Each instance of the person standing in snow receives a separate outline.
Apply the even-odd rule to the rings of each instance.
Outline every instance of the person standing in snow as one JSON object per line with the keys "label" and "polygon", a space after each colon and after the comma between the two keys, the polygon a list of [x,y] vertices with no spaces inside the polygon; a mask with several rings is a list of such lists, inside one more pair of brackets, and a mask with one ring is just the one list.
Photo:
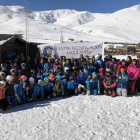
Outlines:
{"label": "person standing in snow", "polygon": [[128,86],[129,90],[129,94],[134,95],[135,91],[135,85],[138,78],[139,72],[139,66],[137,65],[137,61],[138,60],[134,59],[132,60],[132,64],[129,65],[127,71],[127,72],[129,76]]}
{"label": "person standing in snow", "polygon": [[118,73],[116,77],[117,87],[117,94],[118,96],[122,96],[127,97],[127,85],[129,77],[128,76],[127,72],[125,72],[125,67],[121,66],[120,68],[120,72]]}

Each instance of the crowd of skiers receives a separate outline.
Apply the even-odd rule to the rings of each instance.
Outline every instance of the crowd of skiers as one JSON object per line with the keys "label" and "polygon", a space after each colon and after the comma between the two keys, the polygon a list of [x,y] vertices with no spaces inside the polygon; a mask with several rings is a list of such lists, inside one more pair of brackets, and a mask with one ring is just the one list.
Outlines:
{"label": "crowd of skiers", "polygon": [[46,58],[44,53],[41,58],[38,53],[33,63],[30,57],[28,57],[26,62],[24,55],[21,59],[19,55],[12,64],[8,65],[4,63],[1,64],[0,79],[0,109],[5,110],[16,105],[20,105],[25,103],[39,100],[44,101],[45,99],[49,100],[55,97],[60,97],[65,98],[69,96],[86,95],[105,95],[114,97],[117,96],[122,96],[126,97],[129,95],[134,95],[135,93],[140,94],[140,66],[139,64],[140,60],[140,56],[137,56],[137,60],[135,59],[132,60],[129,55],[126,60],[118,60],[110,55],[106,56],[103,59],[101,54],[96,55],[91,58],[88,56],[85,57],[85,59],[81,53],[79,60],[72,58],[70,60],[63,56],[58,59],[54,56],[54,58]]}

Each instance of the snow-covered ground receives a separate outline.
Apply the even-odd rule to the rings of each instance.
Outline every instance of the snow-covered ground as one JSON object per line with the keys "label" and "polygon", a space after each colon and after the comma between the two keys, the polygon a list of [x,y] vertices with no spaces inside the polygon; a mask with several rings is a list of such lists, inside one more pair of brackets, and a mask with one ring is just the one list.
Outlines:
{"label": "snow-covered ground", "polygon": [[0,140],[138,140],[140,137],[140,97],[126,97],[128,98],[121,97],[117,97],[113,98],[104,96],[78,96],[76,97],[72,97],[64,99],[58,98],[48,101],[41,102],[41,101],[25,104],[21,106],[17,106],[8,110],[2,114],[0,114]]}

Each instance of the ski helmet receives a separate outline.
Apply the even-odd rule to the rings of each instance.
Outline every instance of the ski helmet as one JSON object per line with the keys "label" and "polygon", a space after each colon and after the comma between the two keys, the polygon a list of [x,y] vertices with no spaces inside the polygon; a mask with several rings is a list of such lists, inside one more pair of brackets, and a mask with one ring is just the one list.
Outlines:
{"label": "ski helmet", "polygon": [[[45,82],[41,79],[39,79],[38,82],[39,85],[44,83]],[[42,86],[43,86],[43,85],[42,84]]]}
{"label": "ski helmet", "polygon": [[106,74],[107,73],[111,74],[112,71],[111,68],[107,68],[106,70]]}
{"label": "ski helmet", "polygon": [[50,69],[50,72],[54,72],[54,70],[52,69]]}
{"label": "ski helmet", "polygon": [[15,63],[11,63],[11,67],[16,67],[18,65]]}
{"label": "ski helmet", "polygon": [[7,67],[7,64],[3,63],[2,62],[1,67]]}
{"label": "ski helmet", "polygon": [[114,57],[112,59],[113,64],[114,63],[118,60]]}
{"label": "ski helmet", "polygon": [[99,60],[100,58],[100,56],[99,55],[95,55],[95,60]]}
{"label": "ski helmet", "polygon": [[64,67],[64,70],[65,72],[70,70],[70,68],[68,67]]}
{"label": "ski helmet", "polygon": [[25,66],[26,68],[26,63],[22,63],[21,66]]}
{"label": "ski helmet", "polygon": [[55,78],[55,76],[51,74],[49,77],[50,80],[54,80]]}
{"label": "ski helmet", "polygon": [[79,71],[80,75],[85,73],[82,71],[84,70],[81,70]]}
{"label": "ski helmet", "polygon": [[112,57],[112,55],[108,55],[107,57],[108,61],[111,61]]}
{"label": "ski helmet", "polygon": [[50,78],[46,77],[45,76],[44,81],[49,81],[49,79]]}
{"label": "ski helmet", "polygon": [[0,77],[5,77],[6,75],[4,72],[0,72]]}
{"label": "ski helmet", "polygon": [[99,72],[103,72],[102,73],[105,71],[103,70],[105,69],[101,68],[100,67]]}
{"label": "ski helmet", "polygon": [[11,69],[10,71],[11,75],[12,73],[16,73],[16,70],[15,69]]}
{"label": "ski helmet", "polygon": [[93,71],[92,76],[97,77],[97,73],[95,71],[94,73]]}
{"label": "ski helmet", "polygon": [[31,74],[35,74],[37,72],[35,70],[31,70],[30,73]]}
{"label": "ski helmet", "polygon": [[6,82],[4,81],[0,81],[0,86],[4,85],[5,86],[6,86]]}
{"label": "ski helmet", "polygon": [[27,76],[26,75],[22,75],[20,78],[20,80],[26,81],[27,80]]}
{"label": "ski helmet", "polygon": [[14,78],[10,75],[9,74],[6,78],[6,80],[9,84],[9,82],[13,82]]}
{"label": "ski helmet", "polygon": [[33,77],[30,77],[29,80],[30,83],[34,83],[35,81]]}

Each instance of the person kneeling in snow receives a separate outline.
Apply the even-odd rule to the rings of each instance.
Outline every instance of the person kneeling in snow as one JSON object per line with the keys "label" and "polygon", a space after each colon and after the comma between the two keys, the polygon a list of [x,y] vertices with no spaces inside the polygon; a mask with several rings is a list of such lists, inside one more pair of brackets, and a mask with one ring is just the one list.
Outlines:
{"label": "person kneeling in snow", "polygon": [[74,77],[72,76],[71,75],[70,80],[68,83],[68,96],[73,95],[78,95],[78,83],[75,79],[74,81]]}
{"label": "person kneeling in snow", "polygon": [[100,82],[98,78],[97,79],[97,74],[98,73],[94,72],[92,74],[92,79],[90,81],[91,86],[90,84],[91,88],[91,92],[93,92],[93,95],[97,96],[95,95],[100,94]]}
{"label": "person kneeling in snow", "polygon": [[49,98],[53,98],[54,86],[52,82],[50,82],[49,78],[45,77],[44,80],[45,84],[44,82],[44,97],[49,100],[51,99]]}
{"label": "person kneeling in snow", "polygon": [[104,94],[108,96],[115,97],[116,94],[114,88],[115,88],[117,84],[114,76],[113,75],[111,68],[107,68],[106,73],[106,75],[103,81],[104,87]]}
{"label": "person kneeling in snow", "polygon": [[33,91],[33,96],[35,101],[37,101],[38,98],[42,100],[40,101],[44,101],[44,90],[43,86],[44,82],[42,79],[39,79],[38,81],[38,85],[37,83]]}
{"label": "person kneeling in snow", "polygon": [[120,67],[120,71],[116,77],[117,87],[117,94],[118,96],[122,96],[127,97],[127,88],[128,78],[129,80],[127,72],[125,72],[125,67],[121,66],[123,67]]}

